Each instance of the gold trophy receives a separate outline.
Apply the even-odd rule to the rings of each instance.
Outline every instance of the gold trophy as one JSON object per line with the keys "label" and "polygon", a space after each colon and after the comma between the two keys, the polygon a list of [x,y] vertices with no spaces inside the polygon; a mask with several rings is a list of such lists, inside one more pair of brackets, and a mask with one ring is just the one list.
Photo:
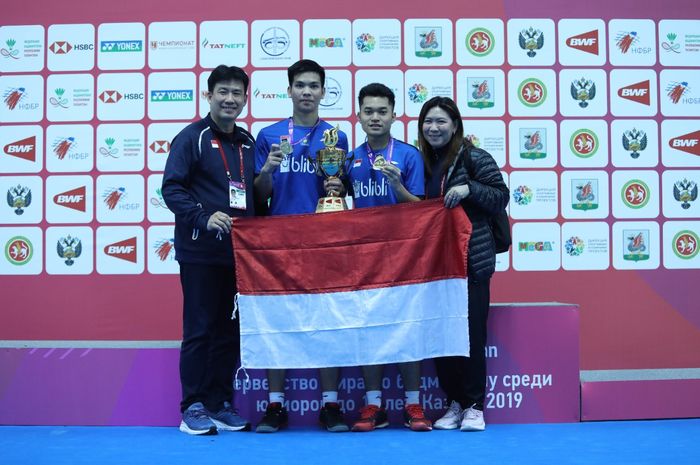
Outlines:
{"label": "gold trophy", "polygon": [[[317,156],[314,163],[316,168],[316,174],[327,179],[334,178],[339,178],[344,175],[347,159],[347,152],[341,148],[337,148],[339,126],[334,128],[325,130],[323,136],[323,140],[325,147],[317,152]],[[319,199],[316,209],[316,213],[347,210],[348,208],[345,199],[341,197],[336,197],[327,192],[327,196]]]}

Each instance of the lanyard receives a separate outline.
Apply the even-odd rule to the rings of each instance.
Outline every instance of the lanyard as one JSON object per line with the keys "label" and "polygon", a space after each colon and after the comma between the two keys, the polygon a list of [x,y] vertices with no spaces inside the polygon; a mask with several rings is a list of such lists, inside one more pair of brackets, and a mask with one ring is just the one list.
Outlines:
{"label": "lanyard", "polygon": [[[220,141],[216,136],[212,136],[212,138],[217,144],[218,149],[225,167],[227,178],[228,176],[229,181],[232,181],[230,170],[228,165],[222,145]],[[243,154],[242,148],[240,143],[238,147],[239,156],[239,160],[240,176],[241,182],[245,183],[244,173]]]}
{"label": "lanyard", "polygon": [[289,142],[291,146],[297,145],[303,141],[311,139],[314,133],[320,122],[320,117],[317,121],[313,127],[309,131],[306,135],[296,142],[293,141],[293,134],[294,126],[293,119],[291,116],[288,121],[288,128]]}
{"label": "lanyard", "polygon": [[[374,152],[369,145],[367,139],[365,142],[367,154],[371,165],[373,166],[376,155],[380,152]],[[387,163],[391,163],[394,145],[394,138],[390,136],[390,139],[386,159]]]}

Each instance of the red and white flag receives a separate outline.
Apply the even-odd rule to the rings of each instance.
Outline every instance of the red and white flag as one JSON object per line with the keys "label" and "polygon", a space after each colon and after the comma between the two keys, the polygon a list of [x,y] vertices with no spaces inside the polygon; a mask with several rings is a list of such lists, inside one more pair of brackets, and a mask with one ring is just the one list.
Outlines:
{"label": "red and white flag", "polygon": [[413,361],[443,356],[469,355],[466,263],[471,224],[461,208],[445,209],[440,199],[413,203],[320,214],[234,219],[233,240],[239,296],[238,303],[241,327],[241,363],[245,368],[312,368],[380,364]]}

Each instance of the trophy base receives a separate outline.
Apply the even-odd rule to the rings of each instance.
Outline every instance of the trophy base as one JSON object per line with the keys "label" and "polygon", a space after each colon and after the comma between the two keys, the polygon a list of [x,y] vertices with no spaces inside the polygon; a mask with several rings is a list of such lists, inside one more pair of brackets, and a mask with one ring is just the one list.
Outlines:
{"label": "trophy base", "polygon": [[316,213],[321,213],[348,210],[348,207],[344,197],[323,197],[318,200],[316,209]]}

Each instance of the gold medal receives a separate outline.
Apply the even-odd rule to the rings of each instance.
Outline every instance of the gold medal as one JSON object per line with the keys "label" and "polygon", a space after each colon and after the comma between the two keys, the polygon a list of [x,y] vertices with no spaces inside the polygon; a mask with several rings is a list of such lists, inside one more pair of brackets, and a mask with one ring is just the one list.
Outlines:
{"label": "gold medal", "polygon": [[373,163],[372,168],[376,170],[380,170],[383,167],[387,165],[387,163],[385,159],[382,155],[377,155]]}
{"label": "gold medal", "polygon": [[288,136],[280,136],[280,151],[281,151],[283,155],[287,156],[293,152],[293,148],[289,141],[289,140]]}

